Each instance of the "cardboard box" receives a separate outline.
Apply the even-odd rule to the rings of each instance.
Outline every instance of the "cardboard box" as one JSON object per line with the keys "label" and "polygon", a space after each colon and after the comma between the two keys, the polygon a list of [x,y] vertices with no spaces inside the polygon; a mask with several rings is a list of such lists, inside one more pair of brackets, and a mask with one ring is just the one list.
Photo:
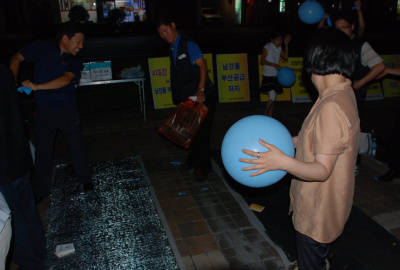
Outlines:
{"label": "cardboard box", "polygon": [[91,81],[107,80],[111,80],[112,78],[112,72],[111,65],[111,61],[98,61],[94,62],[90,62],[90,77]]}
{"label": "cardboard box", "polygon": [[84,67],[82,71],[81,70],[81,74],[80,83],[90,82],[91,81],[90,68],[90,63],[83,63]]}

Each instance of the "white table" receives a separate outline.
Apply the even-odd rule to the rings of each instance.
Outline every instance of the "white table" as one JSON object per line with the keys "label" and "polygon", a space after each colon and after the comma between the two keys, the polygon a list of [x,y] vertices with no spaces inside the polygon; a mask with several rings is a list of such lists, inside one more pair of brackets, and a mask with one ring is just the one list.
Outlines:
{"label": "white table", "polygon": [[146,118],[145,99],[144,84],[145,78],[135,78],[133,79],[126,79],[106,80],[102,81],[82,82],[78,85],[81,86],[101,85],[109,84],[120,83],[128,83],[132,82],[136,84],[138,87],[140,99],[140,103],[141,111],[143,112],[144,116],[144,122],[146,122]]}

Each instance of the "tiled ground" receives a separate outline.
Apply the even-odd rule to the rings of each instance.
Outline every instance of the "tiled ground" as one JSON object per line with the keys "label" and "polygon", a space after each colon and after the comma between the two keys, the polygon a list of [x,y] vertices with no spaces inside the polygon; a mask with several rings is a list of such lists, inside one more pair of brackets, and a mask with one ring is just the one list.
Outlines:
{"label": "tiled ground", "polygon": [[[156,110],[148,107],[148,120],[145,124],[138,107],[117,112],[97,114],[82,115],[82,130],[89,157],[92,161],[124,156],[141,155],[146,169],[175,243],[186,269],[192,270],[215,269],[284,269],[288,262],[284,255],[269,239],[252,219],[252,212],[244,207],[239,199],[234,196],[217,172],[210,173],[206,182],[198,183],[191,181],[190,172],[181,172],[170,162],[184,162],[187,153],[159,135],[157,131],[171,110],[170,109]],[[376,182],[373,178],[386,171],[386,165],[368,157],[363,157],[360,173],[356,180],[356,187],[354,204],[375,220],[384,226],[400,239],[400,179],[387,183]],[[212,135],[212,149],[219,149],[224,135],[232,124],[243,117],[254,114],[262,114],[264,110],[264,103],[248,103],[222,104],[218,107]],[[376,131],[386,136],[390,133],[393,113],[399,101],[398,99],[389,99],[382,104],[378,101],[367,103],[369,118]],[[287,126],[291,133],[297,132],[310,107],[310,104],[294,104],[280,101],[275,108],[275,117]],[[64,138],[59,134],[56,145],[54,163],[69,163],[69,155]],[[44,223],[49,200],[45,200],[39,207]]]}

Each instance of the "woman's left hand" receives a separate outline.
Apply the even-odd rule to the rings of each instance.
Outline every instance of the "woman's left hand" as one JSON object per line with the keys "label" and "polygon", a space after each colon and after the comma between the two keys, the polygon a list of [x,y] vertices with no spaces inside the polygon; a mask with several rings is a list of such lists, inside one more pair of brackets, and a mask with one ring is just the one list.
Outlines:
{"label": "woman's left hand", "polygon": [[288,34],[284,36],[284,43],[287,44],[290,42],[291,38],[292,38],[290,34]]}
{"label": "woman's left hand", "polygon": [[256,172],[249,175],[254,176],[259,175],[268,171],[279,170],[284,170],[283,166],[285,165],[285,160],[288,156],[275,146],[264,141],[259,139],[260,144],[267,148],[269,150],[266,152],[257,152],[245,149],[241,150],[246,154],[257,158],[255,159],[248,159],[240,158],[239,161],[245,163],[254,164],[254,165],[247,167],[242,168],[243,171],[254,170],[259,170]]}

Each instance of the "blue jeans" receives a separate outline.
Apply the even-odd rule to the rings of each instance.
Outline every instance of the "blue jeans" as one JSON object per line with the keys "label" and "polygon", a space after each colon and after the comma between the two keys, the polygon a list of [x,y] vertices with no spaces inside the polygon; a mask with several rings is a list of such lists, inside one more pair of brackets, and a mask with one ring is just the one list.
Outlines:
{"label": "blue jeans", "polygon": [[30,178],[30,173],[27,174],[8,185],[0,185],[0,189],[11,211],[12,217],[12,250],[11,252],[13,261],[21,267],[18,269],[38,269],[36,270],[46,269],[45,261],[47,256],[45,235],[42,222],[36,208]]}
{"label": "blue jeans", "polygon": [[35,114],[35,166],[33,174],[33,187],[35,196],[46,196],[50,194],[52,182],[52,164],[55,136],[59,129],[66,139],[71,156],[72,164],[76,174],[77,180],[83,184],[91,181],[91,173],[89,168],[89,164],[84,145],[80,129],[80,121],[78,111],[76,107],[61,109],[50,109],[38,107]]}

